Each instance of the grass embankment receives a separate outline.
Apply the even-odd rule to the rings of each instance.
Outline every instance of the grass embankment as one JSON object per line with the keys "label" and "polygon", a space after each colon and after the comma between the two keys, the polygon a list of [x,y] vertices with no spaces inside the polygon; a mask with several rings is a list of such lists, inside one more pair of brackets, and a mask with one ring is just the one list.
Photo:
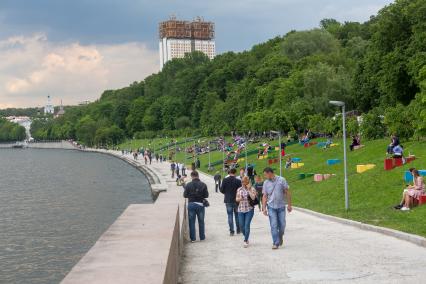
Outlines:
{"label": "grass embankment", "polygon": [[[408,213],[395,210],[391,207],[400,201],[403,188],[405,184],[403,177],[404,172],[410,167],[415,167],[419,169],[426,169],[426,142],[404,142],[405,152],[414,154],[417,158],[414,162],[388,171],[383,170],[383,161],[385,157],[386,147],[389,142],[388,139],[362,142],[367,146],[353,152],[348,152],[348,180],[350,200],[350,209],[347,213],[344,207],[343,164],[327,166],[326,159],[343,159],[343,152],[341,141],[335,141],[341,145],[327,149],[321,149],[315,146],[305,148],[297,144],[287,147],[286,152],[293,157],[299,157],[305,165],[302,168],[283,170],[283,174],[290,183],[293,195],[294,205],[323,213],[371,224],[395,229],[410,233],[426,236],[425,220],[426,216],[426,205],[416,208]],[[302,180],[298,180],[299,173],[307,173],[336,174],[336,176],[321,182],[314,182],[312,177]],[[250,155],[247,162],[255,164],[258,174],[267,164],[267,160],[257,160],[257,155]],[[375,168],[359,175],[356,171],[356,164],[376,164]],[[202,170],[207,172],[208,153],[200,156]],[[211,154],[211,162],[222,160],[222,153],[216,151]],[[185,156],[182,152],[176,156],[176,160],[183,161]],[[259,147],[257,143],[249,146],[249,150]],[[269,157],[278,157],[278,153],[276,152]],[[274,168],[279,169],[279,164],[272,164]],[[220,171],[221,166],[216,166],[215,171]],[[149,141],[139,141],[147,144]],[[276,140],[273,145],[278,145]],[[191,160],[187,159],[189,165]]]}

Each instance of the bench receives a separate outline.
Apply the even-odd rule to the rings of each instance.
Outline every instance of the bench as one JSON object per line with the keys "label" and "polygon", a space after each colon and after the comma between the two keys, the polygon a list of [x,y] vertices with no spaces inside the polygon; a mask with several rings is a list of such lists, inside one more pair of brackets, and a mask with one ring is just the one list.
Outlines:
{"label": "bench", "polygon": [[355,150],[357,150],[361,148],[365,147],[365,145],[357,145],[352,148]]}
{"label": "bench", "polygon": [[[411,173],[412,172],[406,171],[404,174],[404,179],[406,183],[412,182],[413,181],[413,177]],[[419,175],[422,176],[426,176],[426,170],[419,170]]]}
{"label": "bench", "polygon": [[362,165],[357,165],[357,173],[362,173],[368,170],[374,169],[373,168],[377,165],[373,164],[360,164]]}
{"label": "bench", "polygon": [[339,159],[330,159],[328,160],[327,161],[327,165],[335,165],[341,163],[341,160]]}

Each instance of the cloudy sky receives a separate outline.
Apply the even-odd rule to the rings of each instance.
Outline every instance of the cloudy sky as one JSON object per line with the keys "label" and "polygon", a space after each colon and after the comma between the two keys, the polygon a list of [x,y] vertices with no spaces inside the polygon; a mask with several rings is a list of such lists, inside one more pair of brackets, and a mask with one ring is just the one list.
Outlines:
{"label": "cloudy sky", "polygon": [[316,27],[322,18],[334,18],[340,21],[365,21],[392,0],[180,0],[170,1],[162,0],[0,0],[0,108],[13,107],[43,106],[49,93],[56,105],[62,100],[65,105],[74,104],[86,100],[95,101],[103,90],[122,87],[134,81],[138,81],[159,70],[157,26],[159,22],[166,19],[173,14],[179,18],[191,19],[198,15],[216,23],[216,44],[218,53],[231,50],[238,51],[248,49],[253,45],[294,29],[298,30]]}

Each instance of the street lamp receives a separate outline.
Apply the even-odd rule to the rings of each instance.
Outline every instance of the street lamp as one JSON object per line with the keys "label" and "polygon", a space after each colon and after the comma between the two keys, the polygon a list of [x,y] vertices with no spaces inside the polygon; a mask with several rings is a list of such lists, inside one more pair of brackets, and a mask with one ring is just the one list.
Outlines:
{"label": "street lamp", "polygon": [[348,188],[347,167],[347,160],[346,139],[346,133],[345,112],[345,103],[341,101],[330,101],[329,103],[332,105],[343,108],[342,109],[342,113],[343,129],[343,138],[344,158],[344,179],[345,199],[345,209],[349,211],[349,197]]}
{"label": "street lamp", "polygon": [[282,176],[282,162],[281,147],[281,132],[279,131],[271,131],[271,133],[278,134],[279,138],[279,158],[280,172],[280,176]]}

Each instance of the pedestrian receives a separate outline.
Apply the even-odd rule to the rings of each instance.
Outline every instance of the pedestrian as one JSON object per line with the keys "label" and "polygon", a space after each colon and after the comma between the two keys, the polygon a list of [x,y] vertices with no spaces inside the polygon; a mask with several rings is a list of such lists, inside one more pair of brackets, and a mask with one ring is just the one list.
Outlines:
{"label": "pedestrian", "polygon": [[182,162],[181,167],[182,176],[186,176],[186,167],[184,163],[183,164]]}
{"label": "pedestrian", "polygon": [[236,201],[238,204],[238,216],[239,222],[242,232],[244,236],[244,248],[247,248],[249,244],[250,227],[251,223],[254,213],[254,201],[257,200],[257,194],[255,189],[251,185],[249,177],[245,176],[242,180],[242,185],[237,191],[236,197]]}
{"label": "pedestrian", "polygon": [[178,162],[176,162],[176,168],[175,166],[176,175],[179,176],[180,176],[180,163]]}
{"label": "pedestrian", "polygon": [[226,206],[230,236],[234,236],[235,232],[234,227],[234,218],[235,220],[235,226],[237,234],[241,233],[240,232],[240,226],[238,218],[236,198],[236,194],[237,190],[241,187],[241,181],[236,178],[236,169],[232,168],[229,172],[229,176],[223,180],[221,185],[220,190],[224,195],[224,202]]}
{"label": "pedestrian", "polygon": [[205,222],[204,224],[205,208],[206,199],[209,196],[208,191],[206,184],[200,181],[198,171],[192,171],[191,174],[192,181],[188,183],[184,186],[184,192],[183,196],[188,199],[188,203],[187,207],[188,211],[188,222],[189,226],[190,238],[191,242],[195,242],[196,238],[195,227],[195,219],[198,219],[199,231],[199,235],[200,241],[205,240]]}
{"label": "pedestrian", "polygon": [[[263,192],[263,182],[261,176],[257,175],[255,177],[255,181],[254,188],[256,189],[257,193],[257,197],[259,201],[261,201],[263,197],[262,190]],[[260,213],[262,210],[262,202],[259,202],[258,207]]]}
{"label": "pedestrian", "polygon": [[238,175],[237,179],[242,180],[242,179],[245,175],[245,168],[241,168],[239,172],[239,177]]}
{"label": "pedestrian", "polygon": [[152,155],[151,151],[148,152],[149,163],[151,166],[152,160]]}
{"label": "pedestrian", "polygon": [[170,166],[171,172],[172,172],[172,176],[170,177],[174,178],[176,167],[176,165],[173,160]]}
{"label": "pedestrian", "polygon": [[265,216],[269,216],[269,218],[273,243],[272,249],[278,249],[278,247],[283,245],[283,239],[286,223],[286,197],[287,199],[287,210],[290,214],[292,210],[291,194],[289,190],[289,186],[286,180],[282,177],[275,175],[272,168],[266,167],[264,171],[265,180],[263,184],[263,197],[262,202],[263,212]]}
{"label": "pedestrian", "polygon": [[201,159],[197,158],[196,163],[196,167],[198,170],[201,166],[200,160]]}
{"label": "pedestrian", "polygon": [[217,193],[221,185],[221,180],[222,178],[219,172],[218,170],[214,176],[215,186],[215,192]]}

